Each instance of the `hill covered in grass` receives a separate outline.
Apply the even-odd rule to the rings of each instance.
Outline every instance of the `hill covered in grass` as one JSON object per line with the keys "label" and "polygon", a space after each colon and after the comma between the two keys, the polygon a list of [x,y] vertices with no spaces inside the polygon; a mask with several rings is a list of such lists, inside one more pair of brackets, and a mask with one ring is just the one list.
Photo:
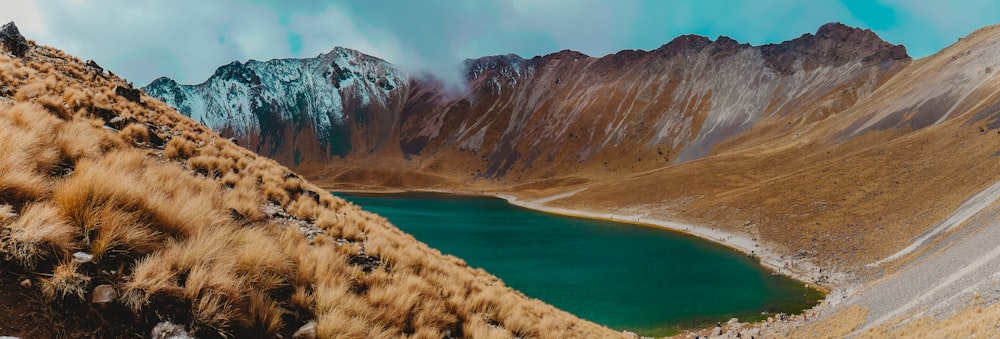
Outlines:
{"label": "hill covered in grass", "polygon": [[133,88],[124,80],[92,62],[84,62],[57,49],[24,41],[25,48],[0,47],[0,310],[0,335],[31,337],[133,337],[185,331],[198,337],[290,337],[294,334],[352,338],[509,338],[616,337],[617,333],[564,312],[512,290],[495,277],[422,244],[378,217],[335,197],[272,160],[256,155]]}

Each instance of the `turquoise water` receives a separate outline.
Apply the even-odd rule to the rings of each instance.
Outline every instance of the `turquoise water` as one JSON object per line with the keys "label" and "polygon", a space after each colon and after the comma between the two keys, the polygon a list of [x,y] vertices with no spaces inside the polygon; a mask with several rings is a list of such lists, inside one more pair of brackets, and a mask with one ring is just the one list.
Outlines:
{"label": "turquoise water", "polygon": [[619,330],[626,329],[647,335],[671,334],[683,328],[702,327],[735,317],[745,320],[761,319],[761,311],[796,313],[817,303],[822,297],[821,293],[786,277],[773,275],[754,260],[738,252],[698,238],[650,227],[546,214],[511,205],[501,199],[421,193],[365,195],[334,193],[368,210],[384,216],[401,229],[442,252],[462,258],[471,266],[483,268],[502,279],[509,286],[578,316]]}

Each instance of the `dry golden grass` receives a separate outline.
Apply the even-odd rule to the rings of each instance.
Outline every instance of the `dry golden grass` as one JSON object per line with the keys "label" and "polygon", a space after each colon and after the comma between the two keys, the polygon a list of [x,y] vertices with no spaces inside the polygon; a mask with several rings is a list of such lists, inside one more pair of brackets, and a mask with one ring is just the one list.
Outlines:
{"label": "dry golden grass", "polygon": [[[39,281],[40,293],[56,304],[68,298],[84,298],[97,284],[111,284],[122,294],[118,301],[149,328],[162,319],[182,323],[200,337],[288,337],[300,326],[313,319],[322,338],[440,338],[446,334],[468,337],[499,337],[517,334],[532,337],[615,337],[613,332],[521,295],[485,272],[467,267],[464,262],[427,247],[389,224],[385,219],[366,213],[302,179],[274,161],[241,148],[178,113],[161,102],[143,96],[140,104],[114,94],[114,86],[127,86],[124,80],[83,66],[80,61],[51,48],[37,47],[30,52],[26,63],[0,53],[0,256],[6,268]],[[75,250],[93,255],[92,261],[81,263],[72,260]],[[116,117],[128,123],[117,132],[104,126]],[[162,149],[152,144],[154,138],[166,141]]]}
{"label": "dry golden grass", "polygon": [[52,260],[66,257],[74,247],[74,228],[66,222],[59,209],[55,206],[46,202],[29,204],[17,220],[0,228],[0,251],[5,255],[5,259],[15,262],[28,269],[33,269],[39,262],[47,257]]}
{"label": "dry golden grass", "polygon": [[40,279],[42,292],[45,297],[50,300],[72,296],[84,301],[88,283],[91,279],[89,277],[78,272],[79,264],[71,261],[61,263],[56,266],[51,277]]}

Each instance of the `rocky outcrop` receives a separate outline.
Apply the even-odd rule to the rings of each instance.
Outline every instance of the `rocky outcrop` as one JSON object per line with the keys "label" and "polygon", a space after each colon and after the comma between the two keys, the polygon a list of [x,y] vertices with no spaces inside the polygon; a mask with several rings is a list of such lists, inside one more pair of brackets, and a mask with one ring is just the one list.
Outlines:
{"label": "rocky outcrop", "polygon": [[10,22],[0,27],[0,44],[3,44],[9,52],[18,57],[22,57],[26,54],[30,47],[26,39],[20,33],[14,22]]}
{"label": "rocky outcrop", "polygon": [[761,51],[770,67],[784,74],[792,74],[799,68],[808,70],[823,66],[839,66],[854,61],[879,64],[908,59],[905,47],[901,45],[894,45],[882,40],[871,30],[854,28],[838,23],[829,23],[820,27],[816,34],[805,34],[798,38],[786,42],[761,46]]}

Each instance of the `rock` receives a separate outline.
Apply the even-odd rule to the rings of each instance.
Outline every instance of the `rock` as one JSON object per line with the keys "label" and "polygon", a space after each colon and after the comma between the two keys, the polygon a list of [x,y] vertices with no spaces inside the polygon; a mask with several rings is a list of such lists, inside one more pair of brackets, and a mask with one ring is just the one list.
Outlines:
{"label": "rock", "polygon": [[138,89],[131,88],[120,86],[116,86],[114,89],[115,94],[123,97],[130,101],[137,103],[141,103],[140,97],[141,93]]}
{"label": "rock", "polygon": [[13,21],[4,25],[0,30],[0,42],[14,55],[18,57],[22,57],[26,54],[30,47],[25,38],[21,34]]}
{"label": "rock", "polygon": [[114,129],[119,131],[124,129],[127,125],[138,122],[133,118],[127,117],[117,116],[106,122],[105,126],[110,127]]}
{"label": "rock", "polygon": [[147,123],[149,143],[156,147],[161,147],[165,146],[165,141],[156,133],[157,127],[152,124]]}
{"label": "rock", "polygon": [[310,321],[301,327],[295,332],[293,333],[292,338],[295,339],[313,339],[317,338],[316,325],[316,321]]}
{"label": "rock", "polygon": [[729,325],[734,325],[738,323],[738,318],[732,318],[726,323]]}
{"label": "rock", "polygon": [[712,330],[711,335],[712,336],[721,336],[723,333],[722,328],[721,326],[717,326]]}
{"label": "rock", "polygon": [[85,64],[87,67],[92,69],[98,72],[99,73],[103,73],[104,69],[98,64],[93,60],[88,60]]}
{"label": "rock", "polygon": [[106,305],[111,303],[115,301],[118,297],[118,293],[111,285],[103,284],[95,287],[92,293],[91,303],[101,305]]}
{"label": "rock", "polygon": [[622,334],[625,336],[630,338],[634,338],[638,339],[639,338],[638,334],[635,333],[630,331],[624,330],[623,329]]}
{"label": "rock", "polygon": [[119,117],[119,114],[115,111],[110,109],[99,107],[89,107],[88,112],[91,116],[102,119],[107,122],[115,118]]}
{"label": "rock", "polygon": [[0,339],[20,339],[19,337],[9,336],[0,336]]}
{"label": "rock", "polygon": [[32,283],[30,279],[24,279],[20,281],[20,285],[25,288],[30,288],[32,287]]}
{"label": "rock", "polygon": [[74,254],[73,252],[74,261],[82,264],[89,263],[93,261],[93,255],[85,252],[75,252]]}
{"label": "rock", "polygon": [[164,321],[157,324],[151,331],[151,337],[154,339],[196,339],[191,335],[189,334],[183,326],[172,323],[168,321]]}

